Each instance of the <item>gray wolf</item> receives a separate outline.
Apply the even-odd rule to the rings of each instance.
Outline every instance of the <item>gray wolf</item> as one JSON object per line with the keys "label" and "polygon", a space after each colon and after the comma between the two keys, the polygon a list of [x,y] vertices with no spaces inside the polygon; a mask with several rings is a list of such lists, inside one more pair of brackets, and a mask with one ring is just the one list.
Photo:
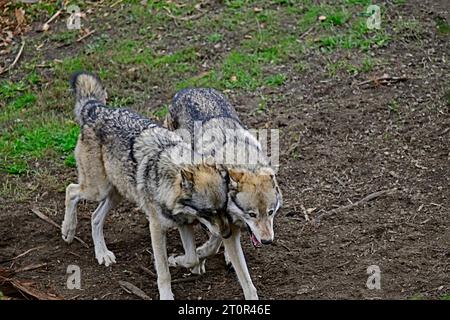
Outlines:
{"label": "gray wolf", "polygon": [[[234,252],[230,252],[225,245],[226,259],[231,261],[241,284],[247,288],[253,298],[257,298],[256,290],[251,281],[239,241],[239,227],[246,227],[250,235],[251,241],[255,247],[259,247],[263,244],[271,244],[274,238],[273,222],[275,216],[282,204],[282,195],[277,183],[274,171],[270,166],[269,161],[257,139],[247,130],[240,120],[236,111],[224,95],[213,89],[198,88],[181,90],[174,97],[164,124],[176,132],[184,131],[183,136],[189,136],[198,151],[204,156],[208,157],[213,155],[216,162],[224,164],[228,170],[230,178],[229,196],[227,208],[233,222],[232,227],[234,231],[231,238],[239,248]],[[211,235],[209,240],[196,250],[201,263],[191,271],[203,274],[205,258],[218,252],[222,241],[218,236]]]}
{"label": "gray wolf", "polygon": [[110,265],[115,262],[115,256],[106,246],[103,234],[103,227],[107,213],[124,198],[136,203],[145,213],[149,222],[160,299],[173,299],[166,246],[166,228],[175,227],[179,229],[186,255],[177,259],[172,257],[173,261],[191,266],[197,264],[198,260],[193,242],[193,225],[197,220],[207,227],[210,232],[219,238],[229,238],[231,231],[227,210],[228,183],[226,179],[226,170],[214,164],[208,163],[193,164],[190,160],[192,149],[179,136],[144,117],[127,109],[106,107],[106,93],[99,79],[93,75],[83,71],[72,76],[71,85],[76,96],[75,111],[76,120],[80,124],[81,130],[75,151],[78,175],[78,184],[71,184],[66,188],[65,214],[62,226],[62,237],[68,243],[72,242],[76,231],[77,220],[76,209],[77,203],[82,199],[100,202],[92,216],[91,225],[96,258],[100,264]]}

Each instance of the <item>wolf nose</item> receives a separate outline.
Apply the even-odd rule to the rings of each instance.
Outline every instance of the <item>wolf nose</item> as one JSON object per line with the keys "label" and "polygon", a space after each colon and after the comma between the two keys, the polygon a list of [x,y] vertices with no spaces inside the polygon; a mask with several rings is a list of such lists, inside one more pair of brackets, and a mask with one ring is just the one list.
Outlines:
{"label": "wolf nose", "polygon": [[262,244],[267,245],[272,244],[273,240],[269,239],[267,240],[263,240],[262,238],[261,242]]}

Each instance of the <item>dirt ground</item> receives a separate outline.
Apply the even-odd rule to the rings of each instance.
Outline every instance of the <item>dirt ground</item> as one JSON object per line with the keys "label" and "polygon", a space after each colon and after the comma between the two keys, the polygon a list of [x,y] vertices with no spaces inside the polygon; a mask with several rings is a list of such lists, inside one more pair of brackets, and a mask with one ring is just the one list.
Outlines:
{"label": "dirt ground", "polygon": [[[284,196],[284,204],[275,221],[276,241],[270,246],[254,250],[245,232],[241,239],[252,278],[261,299],[439,299],[450,295],[450,136],[449,97],[450,71],[449,62],[450,42],[448,37],[435,33],[434,17],[448,14],[449,6],[446,1],[409,1],[402,9],[401,16],[414,15],[425,27],[418,31],[419,41],[405,38],[377,51],[377,55],[384,59],[385,65],[375,73],[355,76],[342,73],[332,79],[325,74],[323,63],[313,54],[306,56],[306,62],[315,68],[309,72],[298,73],[286,66],[291,79],[283,87],[251,93],[227,93],[244,121],[251,128],[279,128],[281,147],[278,180]],[[21,258],[0,264],[4,267],[18,268],[35,263],[46,263],[45,267],[21,274],[21,278],[34,281],[39,289],[60,295],[66,299],[138,299],[120,288],[118,281],[123,280],[133,283],[155,300],[158,296],[155,277],[142,271],[141,265],[153,270],[149,230],[143,214],[130,203],[124,203],[107,218],[105,229],[106,242],[117,258],[117,263],[111,267],[99,266],[95,260],[90,233],[90,214],[96,207],[91,203],[81,203],[78,212],[79,221],[77,235],[89,245],[89,250],[77,242],[67,245],[56,228],[37,218],[29,209],[36,207],[58,223],[62,222],[64,207],[64,190],[56,191],[50,187],[35,189],[31,200],[2,199],[0,218],[0,261],[17,255],[31,248],[41,247]],[[207,274],[193,281],[173,283],[175,299],[241,299],[243,295],[234,273],[226,268],[222,252],[206,262]],[[49,160],[39,164],[46,167],[56,179],[66,184],[76,181],[76,170],[62,167]],[[313,220],[322,214],[357,201],[375,192],[396,188],[394,192],[332,215],[324,215],[320,222]],[[68,290],[66,268],[72,264],[81,267],[81,290]],[[381,290],[370,290],[366,287],[367,267],[377,264],[381,271]],[[168,243],[169,253],[182,251],[177,231],[170,231]],[[384,73],[403,78],[398,81],[360,83]],[[257,99],[262,93],[266,96],[269,112],[255,113]],[[186,277],[187,270],[171,268],[172,280]],[[19,184],[24,188],[36,178],[21,175]],[[388,108],[392,101],[397,101],[399,109],[394,112]],[[162,93],[154,99],[163,101],[169,98]],[[311,221],[304,220],[304,209],[308,210]],[[199,229],[198,238],[203,241],[206,237]]]}

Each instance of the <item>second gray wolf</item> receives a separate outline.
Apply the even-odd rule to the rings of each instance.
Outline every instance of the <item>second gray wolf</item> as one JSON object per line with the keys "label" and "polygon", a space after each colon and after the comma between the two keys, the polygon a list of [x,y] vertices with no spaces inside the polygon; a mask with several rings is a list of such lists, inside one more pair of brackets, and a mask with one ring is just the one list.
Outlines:
{"label": "second gray wolf", "polygon": [[[282,204],[282,196],[274,172],[260,143],[247,129],[240,120],[234,108],[225,96],[217,90],[206,88],[193,88],[182,90],[175,95],[169,109],[169,113],[164,124],[168,127],[181,135],[190,137],[192,144],[196,146],[197,151],[207,157],[213,155],[215,162],[224,164],[230,175],[230,186],[228,202],[228,211],[233,221],[233,237],[237,237],[235,241],[239,244],[239,251],[230,253],[225,246],[226,258],[230,260],[236,272],[240,282],[254,299],[258,296],[252,283],[239,242],[239,227],[247,228],[252,242],[255,247],[272,243],[274,236],[273,224],[275,216]],[[221,239],[212,234],[210,238],[203,246],[197,249],[200,262],[199,268],[194,268],[192,272],[203,273],[205,258],[217,252],[221,244]]]}

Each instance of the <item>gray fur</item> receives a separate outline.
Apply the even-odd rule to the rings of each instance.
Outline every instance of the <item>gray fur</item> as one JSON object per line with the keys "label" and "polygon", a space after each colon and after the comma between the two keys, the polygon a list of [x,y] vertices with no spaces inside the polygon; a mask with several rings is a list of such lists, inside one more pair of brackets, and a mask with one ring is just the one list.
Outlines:
{"label": "gray fur", "polygon": [[[200,221],[219,237],[228,237],[231,231],[228,223],[227,206],[227,183],[220,167],[209,164],[192,164],[192,149],[178,135],[158,125],[145,117],[126,109],[112,109],[104,105],[106,94],[98,78],[91,74],[82,72],[75,75],[72,82],[76,97],[75,112],[81,131],[75,152],[79,183],[69,185],[66,190],[66,211],[62,228],[63,239],[70,243],[74,237],[77,223],[76,214],[76,205],[80,199],[94,200],[100,203],[92,218],[92,228],[96,257],[99,263],[107,266],[115,262],[115,255],[107,249],[103,236],[103,226],[107,213],[124,197],[134,202],[144,210],[149,220],[160,294],[161,299],[172,299],[166,247],[165,232],[168,227],[177,227],[185,231],[185,225]],[[198,261],[197,256],[191,256],[188,261]]]}

